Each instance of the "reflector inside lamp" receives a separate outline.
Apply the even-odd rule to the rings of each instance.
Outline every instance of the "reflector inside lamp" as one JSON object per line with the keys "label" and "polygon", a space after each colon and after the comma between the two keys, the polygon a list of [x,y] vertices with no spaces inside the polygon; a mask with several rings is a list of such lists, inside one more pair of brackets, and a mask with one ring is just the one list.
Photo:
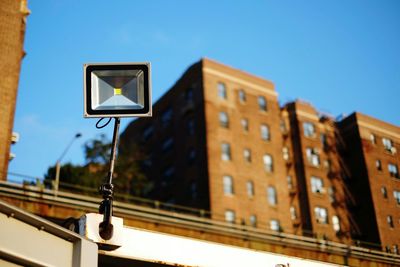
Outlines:
{"label": "reflector inside lamp", "polygon": [[100,111],[113,110],[138,110],[143,109],[145,104],[144,95],[144,72],[141,70],[97,70],[91,72],[91,82],[92,86],[91,95],[91,99],[92,109]]}

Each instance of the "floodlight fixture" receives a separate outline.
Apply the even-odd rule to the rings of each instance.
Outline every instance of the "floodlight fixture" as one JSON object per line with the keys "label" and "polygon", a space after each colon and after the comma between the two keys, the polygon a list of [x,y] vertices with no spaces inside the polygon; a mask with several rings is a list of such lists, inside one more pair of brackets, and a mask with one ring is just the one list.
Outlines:
{"label": "floodlight fixture", "polygon": [[[96,125],[97,128],[102,128],[108,124],[113,117],[115,119],[113,137],[111,149],[110,162],[109,171],[104,183],[100,186],[100,192],[104,200],[100,203],[99,209],[99,213],[103,215],[103,219],[98,226],[99,236],[105,240],[111,240],[114,233],[114,227],[112,223],[113,213],[113,204],[114,186],[112,182],[115,162],[118,139],[118,135],[121,117],[149,117],[152,115],[151,94],[150,63],[98,63],[84,64],[84,117],[88,118],[93,117],[101,118]],[[102,127],[98,126],[99,122],[106,117],[110,119]]]}
{"label": "floodlight fixture", "polygon": [[115,117],[144,117],[151,116],[152,111],[151,104],[151,87],[150,62],[144,63],[96,63],[84,64],[84,117]]}

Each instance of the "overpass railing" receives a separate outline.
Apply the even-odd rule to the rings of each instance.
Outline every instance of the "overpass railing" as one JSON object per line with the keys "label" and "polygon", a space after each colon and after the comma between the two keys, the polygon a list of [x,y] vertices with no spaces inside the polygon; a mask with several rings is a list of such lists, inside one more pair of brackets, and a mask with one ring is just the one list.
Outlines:
{"label": "overpass railing", "polygon": [[[260,241],[305,249],[316,250],[346,256],[351,256],[384,262],[400,264],[400,255],[381,251],[379,245],[374,249],[361,247],[359,242],[353,245],[348,245],[328,240],[297,235],[281,232],[277,232],[259,227],[257,228],[242,224],[228,223],[223,221],[211,219],[211,215],[209,212],[140,198],[130,197],[133,202],[129,203],[116,200],[114,203],[114,212],[116,216],[135,219],[139,218],[150,222],[176,225],[201,231],[213,232],[217,234],[225,234],[241,238],[247,240],[256,240]],[[58,191],[57,195],[53,190],[47,189],[40,185],[24,184],[18,184],[6,181],[0,181],[0,196],[30,201],[34,201],[46,204],[57,205],[79,210],[86,212],[97,212],[101,198],[88,195],[72,193],[73,192]]]}

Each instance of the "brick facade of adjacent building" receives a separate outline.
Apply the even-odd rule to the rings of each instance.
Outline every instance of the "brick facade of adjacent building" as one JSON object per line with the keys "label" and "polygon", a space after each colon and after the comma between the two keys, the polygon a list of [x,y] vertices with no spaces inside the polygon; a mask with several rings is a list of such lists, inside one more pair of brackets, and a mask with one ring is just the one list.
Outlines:
{"label": "brick facade of adjacent building", "polygon": [[400,146],[400,128],[371,117],[358,113],[354,113],[338,123],[346,147],[342,156],[348,164],[350,174],[347,178],[347,183],[354,193],[355,203],[351,211],[359,223],[361,238],[374,243],[380,243],[387,249],[394,249],[398,251],[400,236],[400,176],[399,172],[400,160],[399,152]]}
{"label": "brick facade of adjacent building", "polygon": [[301,101],[297,101],[285,105],[282,110],[282,118],[285,123],[287,132],[284,137],[286,144],[290,146],[293,157],[287,162],[289,179],[295,188],[294,197],[294,202],[298,205],[301,216],[302,230],[305,235],[310,232],[321,237],[327,237],[332,240],[348,243],[359,231],[359,227],[352,214],[348,209],[354,201],[353,193],[349,190],[343,175],[347,168],[340,155],[340,151],[343,147],[343,141],[340,136],[338,127],[332,118],[320,115],[310,104]]}
{"label": "brick facade of adjacent building", "polygon": [[[148,155],[145,165],[148,176],[155,184],[150,196],[161,201],[208,210],[213,219],[248,225],[273,231],[318,237],[349,244],[356,239],[392,247],[399,244],[400,208],[393,199],[393,192],[400,190],[398,177],[387,178],[387,163],[396,166],[398,175],[399,155],[395,150],[399,148],[400,128],[371,118],[370,124],[377,129],[387,129],[376,133],[377,140],[388,133],[394,149],[389,154],[377,147],[373,155],[360,144],[366,142],[349,125],[354,114],[339,122],[328,116],[322,116],[309,104],[299,101],[291,102],[280,108],[273,82],[266,80],[207,59],[203,59],[188,69],[172,88],[155,104],[153,118],[143,118],[133,121],[121,136],[120,150],[126,152],[136,144]],[[375,166],[376,157],[381,157],[383,173],[373,174],[370,169]],[[386,186],[388,197],[382,200],[381,186]],[[352,182],[356,172],[360,180],[359,187]],[[363,118],[360,129],[364,129],[366,116],[355,113]],[[393,227],[386,227],[389,214],[392,219]],[[382,176],[382,181],[376,184],[375,176]],[[391,209],[381,208],[387,202]]]}
{"label": "brick facade of adjacent building", "polygon": [[6,180],[6,176],[10,154],[10,148],[13,124],[18,85],[22,59],[24,55],[23,46],[26,23],[26,17],[29,13],[26,0],[2,0],[0,3],[0,71],[1,75],[0,84],[0,168],[0,180]]}

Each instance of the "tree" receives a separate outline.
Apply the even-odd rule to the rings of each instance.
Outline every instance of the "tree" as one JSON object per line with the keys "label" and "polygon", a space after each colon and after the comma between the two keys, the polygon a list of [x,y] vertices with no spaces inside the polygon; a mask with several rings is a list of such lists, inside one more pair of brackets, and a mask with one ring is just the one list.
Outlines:
{"label": "tree", "polygon": [[153,185],[144,173],[142,168],[143,162],[147,157],[136,145],[132,145],[129,149],[121,149],[116,164],[114,179],[115,186],[119,192],[123,192],[131,195],[145,197],[151,190]]}
{"label": "tree", "polygon": [[[104,182],[109,170],[109,163],[111,152],[111,143],[103,133],[96,138],[87,141],[84,145],[84,150],[86,163],[84,166],[68,163],[61,166],[60,173],[60,188],[65,189],[69,188],[77,190],[81,187],[86,187],[91,189],[96,192],[100,185]],[[134,148],[122,149],[116,160],[115,166],[113,183],[117,194],[127,194],[137,196],[145,196],[150,190],[152,185],[144,174],[141,168],[141,163],[145,158],[145,156],[136,145]],[[55,166],[48,168],[45,178],[45,185],[50,188],[55,176]]]}
{"label": "tree", "polygon": [[[89,193],[93,192],[101,184],[101,180],[95,175],[89,172],[89,170],[86,166],[74,165],[70,163],[66,163],[60,167],[60,183],[59,188],[64,190],[73,191],[77,191]],[[45,175],[44,183],[46,187],[52,187],[52,183],[55,177],[56,169],[54,165],[48,169]]]}
{"label": "tree", "polygon": [[100,164],[104,165],[108,163],[110,158],[111,152],[111,142],[107,139],[105,134],[101,134],[98,138],[92,139],[86,142],[84,145],[85,158],[87,163],[93,163]]}

